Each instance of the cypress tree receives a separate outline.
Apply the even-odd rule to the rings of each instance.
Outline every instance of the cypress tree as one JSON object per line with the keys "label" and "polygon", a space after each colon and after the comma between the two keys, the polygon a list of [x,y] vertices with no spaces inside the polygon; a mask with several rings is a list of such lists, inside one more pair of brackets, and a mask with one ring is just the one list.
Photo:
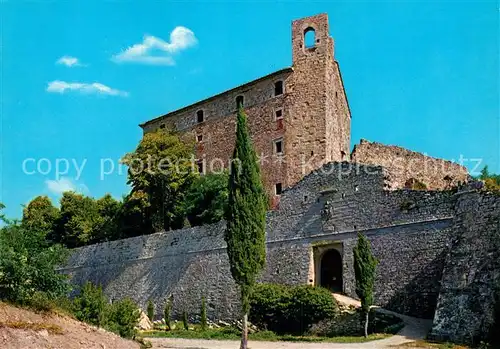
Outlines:
{"label": "cypress tree", "polygon": [[201,308],[200,315],[200,322],[201,328],[204,332],[207,328],[207,320],[206,305],[206,301],[204,296],[202,296]]}
{"label": "cypress tree", "polygon": [[370,308],[373,303],[373,292],[375,277],[375,271],[378,260],[372,255],[370,244],[367,238],[362,234],[358,232],[358,240],[356,245],[353,250],[354,254],[354,265],[356,284],[356,293],[360,299],[362,311],[365,316],[364,335],[366,338],[368,335],[368,325]]}
{"label": "cypress tree", "polygon": [[153,321],[154,317],[154,305],[152,301],[150,300],[148,301],[147,310],[147,315],[150,321]]}
{"label": "cypress tree", "polygon": [[189,328],[187,312],[184,310],[182,315],[183,325],[183,326],[185,330],[189,330]]}
{"label": "cypress tree", "polygon": [[171,330],[171,313],[172,303],[173,301],[172,296],[168,298],[165,303],[164,313],[164,317],[166,326],[166,329]]}
{"label": "cypress tree", "polygon": [[227,226],[225,233],[225,238],[232,276],[239,286],[241,294],[242,318],[243,328],[242,332],[241,349],[247,349],[248,331],[248,314],[250,306],[249,299],[258,275],[265,265],[265,218],[267,207],[267,203],[261,179],[259,166],[257,162],[257,157],[252,145],[248,130],[247,119],[243,109],[240,104],[237,116],[236,145],[234,149],[229,182],[229,197],[225,215]]}

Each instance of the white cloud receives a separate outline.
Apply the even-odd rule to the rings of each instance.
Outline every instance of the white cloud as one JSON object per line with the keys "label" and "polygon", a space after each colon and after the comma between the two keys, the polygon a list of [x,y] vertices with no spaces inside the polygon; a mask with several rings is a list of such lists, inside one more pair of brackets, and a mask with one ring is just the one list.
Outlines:
{"label": "white cloud", "polygon": [[69,67],[86,66],[80,62],[78,58],[70,56],[63,56],[57,60],[56,63],[57,64],[64,65]]}
{"label": "white cloud", "polygon": [[80,82],[69,83],[64,81],[56,80],[55,81],[49,82],[46,91],[53,93],[64,93],[67,91],[76,91],[87,94],[99,94],[117,96],[128,96],[128,92],[118,90],[97,82],[91,83],[78,83]]}
{"label": "white cloud", "polygon": [[[173,58],[173,54],[193,46],[197,44],[197,40],[194,33],[186,27],[178,26],[170,33],[170,42],[167,42],[159,38],[149,35],[145,35],[142,43],[135,44],[118,54],[112,57],[112,61],[119,63],[127,62],[131,62],[155,65],[175,65],[175,61]],[[153,55],[153,51],[157,51],[159,55]]]}
{"label": "white cloud", "polygon": [[64,177],[59,178],[61,179],[51,180],[46,180],[45,183],[48,189],[51,193],[56,195],[60,195],[65,192],[72,191],[80,193],[85,194],[89,191],[87,186],[83,184],[77,184],[73,182],[70,178]]}

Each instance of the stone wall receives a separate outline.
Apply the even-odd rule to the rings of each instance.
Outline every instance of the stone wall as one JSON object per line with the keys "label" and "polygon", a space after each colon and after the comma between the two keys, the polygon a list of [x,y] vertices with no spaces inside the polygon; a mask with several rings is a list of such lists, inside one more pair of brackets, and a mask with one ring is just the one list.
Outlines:
{"label": "stone wall", "polygon": [[451,247],[446,257],[446,262],[441,283],[442,285],[431,333],[432,338],[441,340],[477,344],[486,337],[494,322],[495,292],[500,292],[500,196],[472,190],[462,192],[456,207],[457,211],[454,220],[451,243]]}
{"label": "stone wall", "polygon": [[[376,303],[397,311],[422,317],[432,317],[435,305],[444,263],[445,242],[449,233],[455,198],[454,194],[405,190],[397,191],[384,191],[385,172],[381,167],[359,165],[346,162],[328,164],[308,175],[294,187],[285,191],[276,210],[267,214],[267,264],[260,281],[290,284],[321,284],[317,272],[322,252],[334,247],[342,252],[343,292],[355,298],[352,250],[358,230],[367,235],[379,260],[375,292]],[[114,299],[130,296],[144,307],[148,299],[154,300],[159,317],[165,301],[172,294],[174,298],[174,313],[178,315],[185,309],[191,314],[198,314],[202,294],[207,297],[208,313],[211,318],[230,318],[238,315],[238,293],[231,277],[223,239],[224,222],[217,224],[138,237],[75,249],[64,271],[72,275],[74,283],[81,284],[87,280],[102,284],[107,295]]]}
{"label": "stone wall", "polygon": [[366,164],[374,164],[382,166],[387,170],[389,189],[399,189],[407,187],[415,180],[425,184],[427,190],[442,190],[449,189],[469,180],[469,176],[465,167],[450,161],[435,158],[397,146],[390,146],[364,140],[361,140],[360,144],[356,145],[351,155],[351,161]]}

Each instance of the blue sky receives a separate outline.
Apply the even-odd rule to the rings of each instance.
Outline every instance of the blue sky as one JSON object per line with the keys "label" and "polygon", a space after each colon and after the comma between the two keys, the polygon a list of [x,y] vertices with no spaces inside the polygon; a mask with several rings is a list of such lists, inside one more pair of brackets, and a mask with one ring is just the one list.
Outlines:
{"label": "blue sky", "polygon": [[[115,163],[125,153],[134,149],[142,134],[139,123],[287,66],[291,65],[290,25],[293,19],[327,12],[352,113],[352,146],[361,138],[401,146],[447,159],[480,158],[495,172],[500,172],[499,117],[499,33],[498,6],[496,2],[276,2],[170,2],[156,1],[3,1],[0,6],[2,44],[1,59],[1,126],[0,201],[7,205],[7,215],[20,218],[21,206],[37,195],[46,194],[56,201],[63,189],[75,189],[98,198],[107,192],[118,198],[128,191],[125,171],[100,178],[100,159],[113,159]],[[49,159],[53,168],[48,174],[24,174],[22,164],[25,159],[36,159],[25,166],[28,172],[36,171],[36,160]],[[55,178],[55,160],[66,157],[70,163],[70,170],[63,177]],[[74,163],[83,168],[78,179]],[[43,160],[41,170],[47,172],[47,161]],[[471,171],[475,162],[466,163]]]}

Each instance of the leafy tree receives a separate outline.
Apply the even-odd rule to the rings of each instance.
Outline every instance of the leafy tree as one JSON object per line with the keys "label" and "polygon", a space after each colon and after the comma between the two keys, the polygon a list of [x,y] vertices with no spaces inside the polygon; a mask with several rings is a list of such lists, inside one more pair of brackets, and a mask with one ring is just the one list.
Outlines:
{"label": "leafy tree", "polygon": [[149,299],[147,306],[147,315],[150,321],[153,321],[154,319],[154,305],[152,301],[150,300]]}
{"label": "leafy tree", "polygon": [[479,177],[479,179],[483,180],[485,184],[485,189],[496,193],[500,193],[500,175],[495,174],[491,174],[488,169],[488,166],[484,166]]}
{"label": "leafy tree", "polygon": [[45,237],[50,235],[55,228],[59,217],[59,209],[55,207],[47,196],[37,196],[23,209],[22,226],[28,230],[38,232]]}
{"label": "leafy tree", "polygon": [[119,238],[125,238],[149,234],[153,232],[151,218],[149,213],[150,209],[150,204],[148,195],[143,190],[136,190],[138,191],[133,191],[125,197],[119,213],[118,225],[119,233]]}
{"label": "leafy tree", "polygon": [[182,314],[182,316],[183,326],[185,330],[189,330],[188,321],[187,311],[186,313],[185,309]]}
{"label": "leafy tree", "polygon": [[237,117],[236,144],[234,149],[229,182],[229,196],[227,209],[225,215],[227,226],[225,233],[225,238],[232,276],[240,288],[243,321],[241,348],[246,349],[248,338],[248,326],[247,322],[249,309],[249,299],[258,275],[265,265],[265,218],[267,206],[256,155],[252,146],[248,130],[246,115],[240,105]]}
{"label": "leafy tree", "polygon": [[6,221],[5,214],[1,213],[1,212],[5,207],[5,205],[4,204],[0,202],[0,221],[6,222],[4,221]]}
{"label": "leafy tree", "polygon": [[72,192],[64,192],[60,202],[60,217],[57,229],[55,232],[53,240],[62,243],[70,248],[82,246],[94,241],[93,236],[100,228],[103,224],[103,219],[99,212],[99,208],[94,199]]}
{"label": "leafy tree", "polygon": [[206,300],[204,296],[202,296],[201,308],[200,313],[200,322],[201,328],[204,332],[207,328],[207,319],[206,304]]}
{"label": "leafy tree", "polygon": [[79,295],[74,300],[75,315],[77,319],[97,326],[104,326],[106,319],[106,311],[107,301],[101,286],[94,285],[90,282],[86,282],[82,288]]}
{"label": "leafy tree", "polygon": [[214,223],[218,222],[224,218],[224,210],[227,205],[228,195],[228,174],[226,171],[221,173],[213,173],[201,176],[194,181],[187,192],[185,200],[185,211],[189,222],[191,226],[195,226]]}
{"label": "leafy tree", "polygon": [[193,157],[194,145],[184,140],[175,132],[167,129],[161,129],[157,131],[145,134],[135,151],[124,156],[121,162],[129,167],[127,183],[132,186],[132,193],[141,192],[147,202],[145,215],[151,222],[153,230],[157,231],[181,228],[184,222],[183,206],[184,194],[196,176],[193,166]]}
{"label": "leafy tree", "polygon": [[101,218],[99,224],[95,226],[92,236],[92,242],[101,242],[119,239],[119,221],[122,204],[121,202],[115,199],[109,194],[105,194],[103,197],[95,201],[98,213]]}
{"label": "leafy tree", "polygon": [[358,233],[358,240],[356,245],[353,250],[354,254],[354,265],[356,284],[355,291],[361,301],[361,308],[365,317],[364,336],[368,337],[368,330],[369,312],[370,308],[373,303],[373,292],[376,266],[378,262],[372,253],[369,241],[363,234]]}
{"label": "leafy tree", "polygon": [[57,272],[55,268],[65,262],[68,255],[67,250],[59,245],[49,245],[45,238],[44,234],[38,231],[29,230],[21,225],[7,220],[8,224],[0,229],[0,299],[23,304],[29,304],[35,293],[39,296],[42,292],[47,300],[53,300],[67,294],[70,289],[67,276]]}

